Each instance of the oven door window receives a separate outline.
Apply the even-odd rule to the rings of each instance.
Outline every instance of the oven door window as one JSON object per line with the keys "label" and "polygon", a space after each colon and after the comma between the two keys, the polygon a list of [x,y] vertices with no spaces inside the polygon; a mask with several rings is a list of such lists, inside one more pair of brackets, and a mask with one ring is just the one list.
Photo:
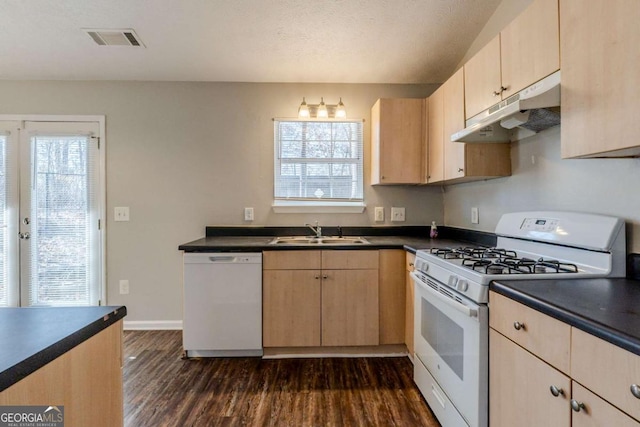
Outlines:
{"label": "oven door window", "polygon": [[435,306],[422,297],[421,299],[421,336],[428,342],[432,348],[461,380],[464,380],[464,329],[442,312]]}

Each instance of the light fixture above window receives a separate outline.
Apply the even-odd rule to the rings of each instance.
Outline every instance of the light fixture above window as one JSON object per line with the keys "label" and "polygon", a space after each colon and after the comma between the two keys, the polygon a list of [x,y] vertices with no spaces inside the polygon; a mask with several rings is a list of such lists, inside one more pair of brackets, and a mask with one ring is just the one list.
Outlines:
{"label": "light fixture above window", "polygon": [[322,96],[319,104],[307,104],[304,96],[303,99],[298,109],[298,118],[303,119],[310,118],[325,119],[329,118],[342,119],[346,119],[346,109],[341,97],[338,104],[325,104],[323,97]]}

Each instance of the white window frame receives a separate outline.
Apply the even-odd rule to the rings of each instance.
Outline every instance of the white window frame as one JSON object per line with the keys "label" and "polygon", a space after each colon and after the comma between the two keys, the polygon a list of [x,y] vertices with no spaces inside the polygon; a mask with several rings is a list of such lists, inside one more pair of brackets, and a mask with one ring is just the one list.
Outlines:
{"label": "white window frame", "polygon": [[106,282],[107,267],[106,266],[106,157],[105,153],[106,141],[106,123],[104,115],[12,115],[0,114],[0,121],[33,122],[93,122],[99,124],[100,149],[98,154],[99,158],[99,190],[101,194],[98,196],[100,228],[99,232],[100,246],[100,252],[99,293],[99,305],[106,305],[107,301]]}
{"label": "white window frame", "polygon": [[319,200],[311,198],[293,199],[277,198],[275,194],[279,175],[279,170],[281,163],[279,158],[280,150],[280,143],[277,129],[278,123],[285,122],[324,122],[328,123],[345,122],[359,123],[362,127],[363,120],[358,120],[310,119],[281,118],[276,118],[274,121],[274,201],[272,205],[273,211],[277,213],[362,213],[366,206],[364,202],[364,131],[362,128],[360,134],[361,139],[360,144],[361,149],[359,169],[362,175],[359,180],[359,184],[361,185],[362,199],[355,200],[343,199],[335,199]]}

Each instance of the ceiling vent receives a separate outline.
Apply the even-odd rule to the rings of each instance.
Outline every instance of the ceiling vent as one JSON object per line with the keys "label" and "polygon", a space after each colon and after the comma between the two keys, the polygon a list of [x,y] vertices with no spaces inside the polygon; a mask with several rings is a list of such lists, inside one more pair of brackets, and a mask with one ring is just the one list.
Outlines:
{"label": "ceiling vent", "polygon": [[83,29],[98,45],[105,46],[122,46],[145,47],[138,36],[133,29]]}

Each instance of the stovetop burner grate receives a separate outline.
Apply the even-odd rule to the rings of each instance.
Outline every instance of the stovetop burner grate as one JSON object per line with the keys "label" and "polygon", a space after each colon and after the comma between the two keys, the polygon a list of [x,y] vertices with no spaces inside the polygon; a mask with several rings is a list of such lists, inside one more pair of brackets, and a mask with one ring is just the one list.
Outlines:
{"label": "stovetop burner grate", "polygon": [[540,258],[536,260],[524,257],[520,258],[515,251],[499,248],[479,248],[462,247],[458,248],[435,248],[431,249],[430,253],[444,259],[456,259],[461,260],[461,265],[466,268],[486,274],[538,274],[561,273],[578,273],[578,267],[574,264],[562,262],[557,260]]}

